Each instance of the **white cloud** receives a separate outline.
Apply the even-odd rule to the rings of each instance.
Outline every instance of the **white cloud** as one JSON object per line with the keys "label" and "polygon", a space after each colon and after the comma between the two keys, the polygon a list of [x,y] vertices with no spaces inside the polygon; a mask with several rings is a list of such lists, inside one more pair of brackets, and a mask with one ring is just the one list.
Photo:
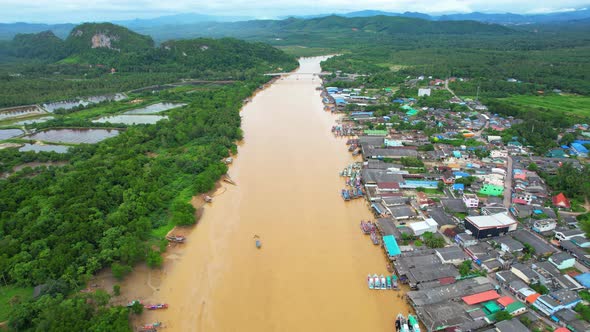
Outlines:
{"label": "white cloud", "polygon": [[367,9],[401,12],[410,11],[429,13],[488,12],[541,13],[572,10],[587,5],[589,0],[562,0],[558,2],[551,0],[465,0],[360,0],[294,0],[288,1],[266,0],[251,1],[239,0],[175,0],[171,1],[153,0],[96,0],[92,1],[70,0],[36,0],[27,2],[20,0],[0,0],[0,22],[28,21],[41,22],[70,22],[112,20],[153,17],[178,13],[194,12],[204,14],[265,17],[308,14],[331,13],[339,13]]}

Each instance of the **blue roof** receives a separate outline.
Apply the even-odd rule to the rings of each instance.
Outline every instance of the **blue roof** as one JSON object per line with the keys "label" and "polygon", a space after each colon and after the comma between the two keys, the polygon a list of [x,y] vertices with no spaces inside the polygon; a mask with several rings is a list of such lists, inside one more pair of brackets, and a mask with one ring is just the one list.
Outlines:
{"label": "blue roof", "polygon": [[459,183],[455,183],[454,185],[453,183],[453,189],[456,190],[464,190],[464,184]]}
{"label": "blue roof", "polygon": [[459,177],[467,177],[471,176],[470,173],[463,172],[457,171],[455,172],[453,172],[453,174],[456,178]]}
{"label": "blue roof", "polygon": [[398,99],[394,99],[393,102],[395,103],[399,103],[403,104],[404,102],[404,100]]}
{"label": "blue roof", "polygon": [[585,287],[588,288],[590,288],[590,272],[586,272],[586,273],[581,274],[574,277],[577,281]]}
{"label": "blue roof", "polygon": [[460,151],[453,151],[453,153],[454,157],[459,158],[462,156]]}
{"label": "blue roof", "polygon": [[568,149],[570,148],[566,145],[562,145],[561,148],[564,149]]}
{"label": "blue roof", "polygon": [[571,145],[577,152],[582,153],[588,153],[588,149],[583,145],[579,143],[572,143]]}
{"label": "blue roof", "polygon": [[375,209],[376,212],[380,214],[382,213],[382,212],[379,207],[375,204],[374,203],[370,205],[373,207],[371,208]]}
{"label": "blue roof", "polygon": [[385,247],[389,256],[396,256],[401,254],[401,251],[394,236],[392,235],[388,235],[383,237],[383,242],[385,245]]}
{"label": "blue roof", "polygon": [[590,144],[590,140],[576,140],[572,143],[585,144]]}
{"label": "blue roof", "polygon": [[338,104],[344,104],[346,103],[345,99],[341,98],[334,98],[337,105]]}

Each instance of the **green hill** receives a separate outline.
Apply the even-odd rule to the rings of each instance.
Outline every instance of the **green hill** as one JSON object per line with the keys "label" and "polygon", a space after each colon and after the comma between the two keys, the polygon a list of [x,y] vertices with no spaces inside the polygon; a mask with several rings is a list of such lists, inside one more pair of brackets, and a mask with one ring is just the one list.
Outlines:
{"label": "green hill", "polygon": [[154,43],[151,37],[139,34],[124,27],[108,23],[84,23],[74,28],[66,39],[66,43],[69,50],[74,53],[83,52],[95,49],[104,49],[121,52],[137,52],[143,50],[149,49],[154,47]]}
{"label": "green hill", "polygon": [[13,51],[15,56],[23,58],[36,58],[50,60],[55,60],[65,56],[64,42],[51,31],[45,31],[34,34],[17,34],[14,38],[12,44]]}

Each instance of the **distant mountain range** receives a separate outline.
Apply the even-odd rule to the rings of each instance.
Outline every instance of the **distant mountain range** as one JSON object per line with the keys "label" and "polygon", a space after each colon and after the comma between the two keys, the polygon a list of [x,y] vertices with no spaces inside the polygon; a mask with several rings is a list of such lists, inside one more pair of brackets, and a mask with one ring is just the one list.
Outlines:
{"label": "distant mountain range", "polygon": [[[366,10],[340,14],[326,14],[290,17],[292,19],[307,20],[337,16],[347,18],[362,18],[380,16],[415,18],[431,21],[462,21],[466,20],[505,25],[518,25],[561,24],[569,22],[578,28],[590,27],[590,9],[580,9],[574,11],[527,15],[506,13],[502,14],[492,14],[476,12],[464,14],[452,14],[436,16],[415,12],[398,13],[373,10]],[[249,26],[255,25],[263,26],[272,22],[284,22],[287,26],[292,22],[284,16],[281,20],[256,20],[250,17],[240,16],[217,16],[192,13],[164,16],[148,19],[137,19],[111,22],[144,33],[148,33],[160,40],[156,34],[169,35],[174,31],[161,31],[166,26],[168,30],[174,27],[178,27],[185,32],[189,28],[205,28],[209,31],[194,31],[190,35],[215,35],[218,30],[226,30],[221,24],[229,24],[234,28],[245,22]],[[62,39],[66,38],[76,24],[53,24],[55,25],[24,23],[0,23],[0,40],[10,40],[18,33],[36,33],[49,30]]]}
{"label": "distant mountain range", "polygon": [[544,23],[569,21],[590,18],[590,9],[580,9],[574,11],[560,12],[541,14],[531,14],[527,15],[507,13],[495,14],[477,12],[460,14],[436,15],[432,15],[416,12],[409,12],[399,13],[374,10],[366,10],[340,14],[336,13],[304,16],[294,16],[292,17],[308,19],[311,18],[316,18],[334,15],[351,18],[356,17],[387,16],[403,17],[418,18],[427,20],[444,21],[470,20],[488,23],[492,23],[508,25],[535,24]]}

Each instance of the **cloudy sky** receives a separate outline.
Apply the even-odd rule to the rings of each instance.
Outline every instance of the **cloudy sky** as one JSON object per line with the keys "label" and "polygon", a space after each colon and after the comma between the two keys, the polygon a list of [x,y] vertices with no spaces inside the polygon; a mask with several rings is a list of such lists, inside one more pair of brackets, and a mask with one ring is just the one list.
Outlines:
{"label": "cloudy sky", "polygon": [[273,18],[278,16],[329,13],[339,13],[367,9],[401,12],[410,11],[429,13],[451,13],[476,11],[498,13],[510,12],[517,13],[540,13],[571,10],[588,6],[590,0],[424,0],[288,0],[157,0],[34,0],[30,1],[16,0],[0,0],[0,22],[43,22],[50,23],[117,20],[139,18],[147,18],[180,13],[194,13],[229,16],[247,16],[259,18]]}

